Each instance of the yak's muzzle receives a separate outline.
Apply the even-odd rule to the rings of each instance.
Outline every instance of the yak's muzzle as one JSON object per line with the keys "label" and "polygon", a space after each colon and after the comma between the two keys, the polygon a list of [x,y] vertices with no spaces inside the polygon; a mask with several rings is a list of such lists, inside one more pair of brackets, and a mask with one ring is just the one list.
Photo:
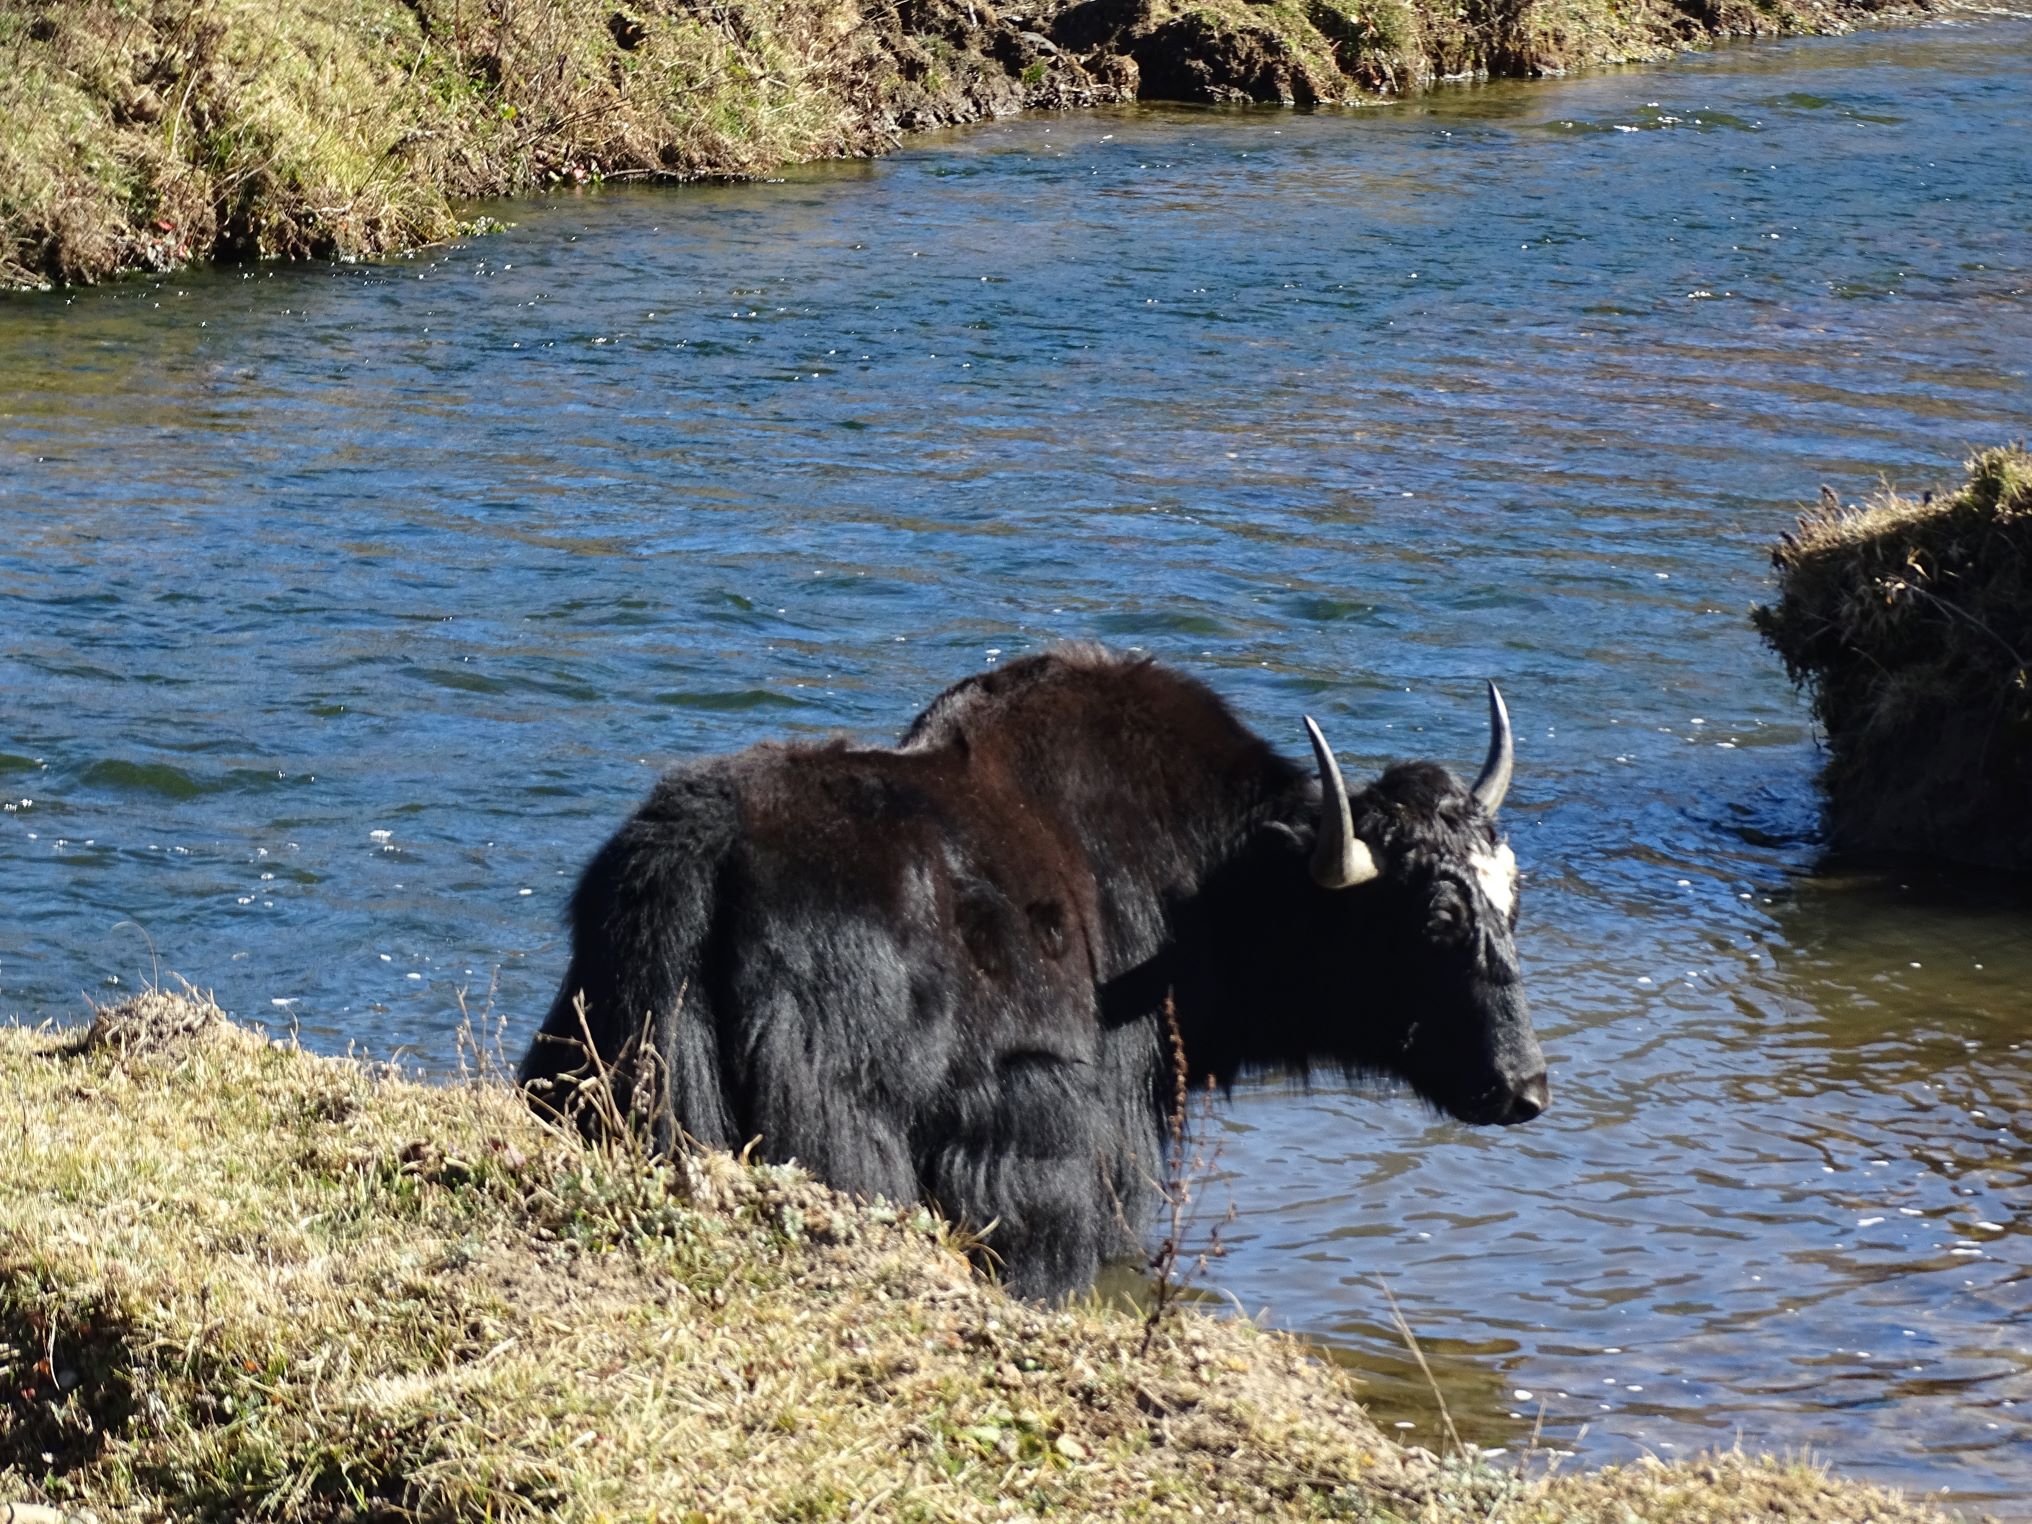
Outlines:
{"label": "yak's muzzle", "polygon": [[1541,1069],[1527,1078],[1513,1082],[1499,1081],[1468,1099],[1448,1101],[1444,1107],[1457,1119],[1473,1125],[1511,1126],[1531,1121],[1543,1113],[1549,1104],[1549,1083],[1546,1071]]}
{"label": "yak's muzzle", "polygon": [[1492,1119],[1498,1125],[1515,1125],[1533,1120],[1549,1106],[1549,1086],[1547,1074],[1542,1071],[1525,1081],[1513,1090],[1506,1110]]}

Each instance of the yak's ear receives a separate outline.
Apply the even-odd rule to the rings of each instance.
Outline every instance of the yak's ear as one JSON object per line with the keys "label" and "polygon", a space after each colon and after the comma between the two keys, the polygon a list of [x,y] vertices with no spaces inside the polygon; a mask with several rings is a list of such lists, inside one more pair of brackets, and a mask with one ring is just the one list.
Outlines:
{"label": "yak's ear", "polygon": [[1285,822],[1273,820],[1265,823],[1261,830],[1261,836],[1275,841],[1280,848],[1288,847],[1307,857],[1311,854],[1314,843],[1311,837]]}

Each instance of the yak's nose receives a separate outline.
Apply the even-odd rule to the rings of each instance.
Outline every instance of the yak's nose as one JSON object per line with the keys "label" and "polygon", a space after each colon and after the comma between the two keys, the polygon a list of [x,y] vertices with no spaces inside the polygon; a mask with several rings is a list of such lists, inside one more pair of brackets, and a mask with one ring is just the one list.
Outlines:
{"label": "yak's nose", "polygon": [[1499,1120],[1502,1125],[1512,1125],[1528,1122],[1540,1115],[1549,1104],[1549,1085],[1546,1073],[1542,1071],[1517,1087],[1513,1093],[1508,1111]]}

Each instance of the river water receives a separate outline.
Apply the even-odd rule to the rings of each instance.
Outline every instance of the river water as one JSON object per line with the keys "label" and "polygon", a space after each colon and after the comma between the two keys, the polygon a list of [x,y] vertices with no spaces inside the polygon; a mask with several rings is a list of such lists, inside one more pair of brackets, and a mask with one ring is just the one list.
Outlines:
{"label": "river water", "polygon": [[1320,114],[1134,110],[993,124],[764,185],[595,193],[513,206],[507,234],[387,265],[206,272],[0,302],[0,884],[0,1011],[69,1020],[162,967],[317,1045],[450,1062],[460,990],[519,1047],[563,966],[557,918],[571,875],[669,760],[779,735],[892,735],[949,680],[1067,636],[1148,649],[1205,676],[1296,755],[1309,709],[1350,759],[1480,759],[1483,676],[1502,680],[1521,733],[1509,824],[1527,875],[1522,936],[1556,1104],[1528,1129],[1485,1133],[1434,1120],[1409,1100],[1250,1085],[1222,1115],[1209,1216],[1235,1208],[1207,1283],[1371,1372],[1379,1415],[1437,1446],[1436,1420],[1377,1289],[1386,1276],[1470,1440],[1612,1458],[1721,1445],[1817,1453],[1872,1477],[2022,1512],[2032,1461],[2032,895],[1963,876],[1823,864],[1813,842],[1815,745],[1803,707],[1744,619],[1768,588],[1765,547],[1816,488],[1945,481],[1968,449],[2024,433],[2032,409],[2032,25],[2001,20],[1717,53],[1559,82],[1446,90],[1406,105]]}

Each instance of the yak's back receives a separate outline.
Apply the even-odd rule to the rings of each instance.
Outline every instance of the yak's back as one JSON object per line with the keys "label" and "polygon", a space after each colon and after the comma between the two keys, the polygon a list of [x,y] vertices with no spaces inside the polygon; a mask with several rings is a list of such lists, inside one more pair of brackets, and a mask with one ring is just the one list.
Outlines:
{"label": "yak's back", "polygon": [[1141,656],[1123,656],[1093,643],[1072,643],[968,677],[935,698],[905,731],[898,748],[907,753],[957,745],[976,757],[986,752],[1026,773],[1040,795],[1090,807],[1102,801],[1073,799],[1075,785],[1092,773],[1099,792],[1141,809],[1146,817],[1163,824],[1255,806],[1302,776],[1238,720],[1222,699],[1200,681]]}
{"label": "yak's back", "polygon": [[1076,643],[969,677],[937,697],[905,732],[898,753],[906,755],[940,751],[963,758],[973,797],[985,808],[1017,810],[1051,822],[1069,849],[1082,859],[1098,894],[1111,973],[1149,956],[1166,899],[1191,892],[1267,813],[1286,809],[1305,778],[1236,717],[1206,685],[1144,657],[1119,655],[1097,645]]}
{"label": "yak's back", "polygon": [[963,733],[968,723],[993,725],[1014,712],[1056,712],[1066,719],[1076,717],[1132,672],[1155,666],[1146,658],[1123,658],[1093,642],[1070,643],[964,678],[935,697],[905,730],[898,747],[903,750],[922,750],[950,744]]}

